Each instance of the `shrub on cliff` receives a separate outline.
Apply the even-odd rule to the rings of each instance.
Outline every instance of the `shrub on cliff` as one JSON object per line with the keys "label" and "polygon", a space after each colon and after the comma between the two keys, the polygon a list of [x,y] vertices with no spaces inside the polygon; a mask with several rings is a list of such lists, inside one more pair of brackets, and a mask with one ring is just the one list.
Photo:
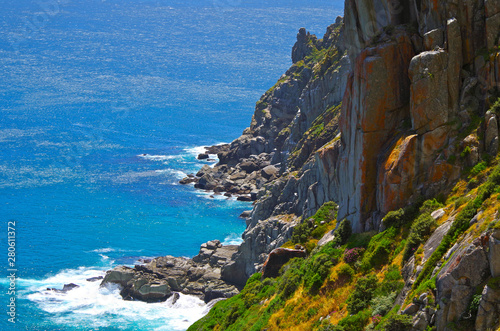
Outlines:
{"label": "shrub on cliff", "polygon": [[361,311],[365,309],[369,306],[370,302],[377,287],[377,279],[375,275],[369,275],[369,276],[358,279],[353,292],[349,297],[347,301],[347,308],[350,314],[356,314]]}
{"label": "shrub on cliff", "polygon": [[354,263],[361,257],[365,250],[364,248],[355,247],[355,248],[350,249],[346,249],[344,253],[344,261],[349,264],[353,264]]}
{"label": "shrub on cliff", "polygon": [[410,232],[407,241],[403,256],[403,261],[408,260],[421,243],[425,241],[432,232],[436,225],[436,220],[428,213],[421,215],[415,220],[410,229]]}
{"label": "shrub on cliff", "polygon": [[345,244],[351,235],[352,233],[352,228],[349,220],[345,219],[341,221],[341,222],[337,229],[334,232],[334,239],[333,241],[334,245],[339,246]]}

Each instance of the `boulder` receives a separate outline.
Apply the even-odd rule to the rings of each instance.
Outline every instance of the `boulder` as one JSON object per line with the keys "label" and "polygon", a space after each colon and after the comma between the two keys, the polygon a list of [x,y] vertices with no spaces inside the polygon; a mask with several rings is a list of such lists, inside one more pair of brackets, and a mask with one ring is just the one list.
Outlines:
{"label": "boulder", "polygon": [[278,174],[279,173],[277,168],[276,167],[272,165],[268,165],[261,170],[261,176],[269,180],[270,179],[273,177],[276,177]]}
{"label": "boulder", "polygon": [[242,162],[239,165],[241,169],[248,173],[250,173],[259,169],[259,168],[258,164],[253,161],[249,160]]}
{"label": "boulder", "polygon": [[127,286],[127,283],[134,278],[135,274],[134,270],[132,268],[124,266],[119,266],[107,272],[102,282],[101,281],[101,286],[102,286],[107,283],[115,283],[120,285],[123,287]]}
{"label": "boulder", "polygon": [[203,153],[202,153],[198,155],[197,158],[197,159],[202,160],[209,159],[209,154]]}
{"label": "boulder", "polygon": [[415,303],[410,303],[402,312],[402,314],[410,315],[414,315],[419,311],[420,307],[420,305]]}
{"label": "boulder", "polygon": [[208,165],[204,165],[197,173],[196,175],[197,177],[201,177],[206,174],[212,172],[212,168]]}
{"label": "boulder", "polygon": [[268,257],[264,263],[262,270],[262,278],[273,278],[279,276],[279,272],[282,266],[287,263],[291,259],[297,257],[303,258],[306,257],[306,252],[303,250],[299,250],[283,248],[277,248],[270,252]]}
{"label": "boulder", "polygon": [[129,290],[129,294],[134,298],[142,301],[149,302],[155,302],[164,301],[172,295],[172,292],[167,282],[163,281],[151,283],[142,279],[138,279],[140,280],[134,282],[131,289]]}

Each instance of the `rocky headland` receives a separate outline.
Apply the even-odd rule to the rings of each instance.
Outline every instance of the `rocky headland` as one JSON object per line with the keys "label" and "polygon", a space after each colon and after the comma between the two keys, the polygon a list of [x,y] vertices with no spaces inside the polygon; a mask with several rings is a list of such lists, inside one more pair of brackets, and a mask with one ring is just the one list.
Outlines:
{"label": "rocky headland", "polygon": [[108,273],[102,283],[120,283],[123,298],[150,301],[164,300],[175,292],[197,295],[207,302],[215,298],[233,298],[213,308],[217,311],[194,325],[192,330],[221,329],[241,330],[254,325],[274,329],[359,330],[488,330],[497,328],[500,320],[499,272],[500,184],[499,135],[500,97],[500,6],[498,1],[485,0],[455,1],[423,1],[346,0],[344,18],[338,17],[321,39],[300,28],[292,53],[292,66],[258,101],[249,127],[230,144],[209,147],[199,158],[207,160],[216,153],[219,162],[181,180],[182,185],[194,183],[196,188],[252,202],[252,210],[245,214],[247,227],[240,246],[222,246],[216,241],[205,244],[194,259],[163,257],[133,268],[118,267]]}

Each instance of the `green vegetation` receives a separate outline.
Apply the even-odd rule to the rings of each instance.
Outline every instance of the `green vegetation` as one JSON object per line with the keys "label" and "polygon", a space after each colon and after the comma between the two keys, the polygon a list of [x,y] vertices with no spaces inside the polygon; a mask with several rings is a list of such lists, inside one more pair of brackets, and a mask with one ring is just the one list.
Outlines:
{"label": "green vegetation", "polygon": [[456,217],[449,230],[434,253],[430,256],[421,272],[413,285],[414,289],[418,287],[420,283],[424,281],[428,278],[438,261],[443,257],[446,252],[469,227],[470,221],[474,216],[485,200],[488,199],[500,183],[500,165],[497,165],[490,175],[486,183],[482,184],[478,189],[476,198],[468,202],[467,204]]}
{"label": "green vegetation", "polygon": [[337,215],[337,205],[333,202],[327,202],[317,211],[315,215],[308,219],[303,223],[295,227],[292,235],[291,242],[295,244],[306,244],[309,240],[314,239],[320,239],[327,231],[332,225],[336,219]]}

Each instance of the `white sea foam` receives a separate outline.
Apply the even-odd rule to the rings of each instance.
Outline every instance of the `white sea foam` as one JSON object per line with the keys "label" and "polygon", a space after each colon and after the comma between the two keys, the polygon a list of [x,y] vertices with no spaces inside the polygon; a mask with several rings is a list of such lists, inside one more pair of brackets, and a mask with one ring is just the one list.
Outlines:
{"label": "white sea foam", "polygon": [[[207,313],[207,305],[198,298],[181,294],[179,299],[173,305],[172,298],[165,302],[152,304],[136,301],[126,301],[121,298],[119,286],[100,287],[100,281],[90,282],[85,279],[105,275],[105,270],[81,267],[77,269],[68,269],[42,280],[20,279],[18,283],[22,289],[21,298],[31,300],[42,310],[51,314],[51,319],[55,324],[66,325],[84,326],[88,328],[115,328],[138,329],[173,330],[183,330]],[[73,283],[81,286],[64,293],[45,290],[49,288],[61,289],[67,283]]]}
{"label": "white sea foam", "polygon": [[195,157],[196,157],[200,154],[202,154],[206,153],[206,149],[205,146],[195,146],[197,147],[193,147],[184,149],[185,151]]}
{"label": "white sea foam", "polygon": [[187,174],[182,171],[174,169],[162,169],[160,170],[151,170],[138,172],[134,171],[127,172],[115,177],[110,175],[110,179],[114,182],[120,184],[129,184],[137,182],[143,180],[144,178],[165,176],[173,179],[172,183],[168,182],[171,184],[175,183],[179,180],[187,176]]}
{"label": "white sea foam", "polygon": [[224,245],[240,245],[243,241],[243,240],[240,235],[239,235],[235,233],[231,233],[228,237],[226,237],[222,243]]}
{"label": "white sea foam", "polygon": [[118,251],[114,248],[106,247],[108,248],[101,248],[92,250],[91,252],[100,253],[106,253]]}
{"label": "white sea foam", "polygon": [[141,154],[136,156],[149,160],[158,161],[164,161],[169,160],[176,159],[180,157],[179,155],[153,155],[145,154]]}

